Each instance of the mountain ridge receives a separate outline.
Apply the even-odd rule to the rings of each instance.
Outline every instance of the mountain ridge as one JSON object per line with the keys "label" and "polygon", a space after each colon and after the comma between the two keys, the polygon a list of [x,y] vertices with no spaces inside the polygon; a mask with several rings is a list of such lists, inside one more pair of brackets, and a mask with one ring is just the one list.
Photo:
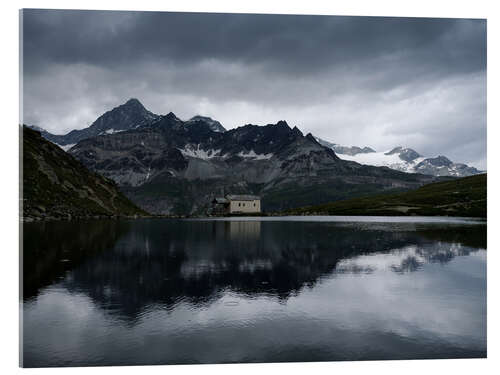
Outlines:
{"label": "mountain ridge", "polygon": [[[375,166],[386,166],[392,169],[410,173],[418,173],[436,176],[446,176],[461,177],[483,173],[482,171],[463,163],[455,163],[451,162],[445,165],[439,162],[439,157],[424,157],[411,148],[405,148],[398,146],[386,152],[378,152],[369,147],[344,146],[327,141],[318,137],[313,138],[323,146],[333,150],[341,159],[353,161],[363,164]],[[104,134],[111,134],[151,124],[166,116],[171,116],[180,121],[172,112],[164,116],[155,114],[147,110],[137,98],[131,98],[126,102],[101,115],[93,124],[84,129],[74,130],[64,135],[57,135],[50,133],[36,125],[27,125],[33,129],[41,132],[43,137],[60,146],[63,150],[67,151],[77,143],[82,140]],[[186,125],[195,126],[200,123],[205,123],[212,131],[220,133],[228,132],[221,123],[207,116],[197,115],[182,123]],[[390,158],[393,154],[396,158]]]}

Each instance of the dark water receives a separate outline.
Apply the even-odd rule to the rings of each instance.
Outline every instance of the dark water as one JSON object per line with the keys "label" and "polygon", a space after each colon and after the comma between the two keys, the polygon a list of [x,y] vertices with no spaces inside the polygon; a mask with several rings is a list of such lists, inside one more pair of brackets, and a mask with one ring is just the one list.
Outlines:
{"label": "dark water", "polygon": [[24,279],[22,305],[22,355],[24,367],[61,366],[351,360],[477,357],[486,357],[486,226],[465,220],[448,221],[438,220],[346,218],[333,223],[331,218],[295,219],[274,219],[267,221],[186,221],[160,220],[63,222],[24,225]]}

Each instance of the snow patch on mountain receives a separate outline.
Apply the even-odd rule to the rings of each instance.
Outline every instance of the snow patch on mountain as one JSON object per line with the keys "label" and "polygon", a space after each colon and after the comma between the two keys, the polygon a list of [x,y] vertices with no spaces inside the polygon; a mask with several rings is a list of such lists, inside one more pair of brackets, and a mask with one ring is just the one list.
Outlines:
{"label": "snow patch on mountain", "polygon": [[[200,144],[194,145],[188,144],[183,148],[178,148],[179,150],[184,156],[205,160],[216,158],[226,159],[232,155],[230,154],[226,154],[222,155],[221,149],[210,149],[206,150],[202,148]],[[248,151],[241,151],[235,155],[244,159],[259,160],[267,160],[271,159],[274,155],[273,153],[261,154],[257,154],[253,149]]]}
{"label": "snow patch on mountain", "polygon": [[117,130],[113,129],[107,129],[106,131],[99,133],[99,135],[108,134],[113,134],[125,131],[126,129]]}
{"label": "snow patch on mountain", "polygon": [[191,145],[187,145],[183,148],[178,150],[184,155],[184,156],[201,159],[206,160],[211,159],[217,157],[221,157],[220,153],[221,151],[220,149],[216,150],[208,149],[210,150],[205,150],[200,148],[200,144],[199,144],[195,146]]}
{"label": "snow patch on mountain", "polygon": [[401,159],[399,154],[397,153],[388,154],[391,150],[383,152],[363,153],[352,155],[342,154],[336,153],[341,159],[353,161],[363,164],[377,166],[384,166],[393,169],[409,173],[415,173],[414,168],[416,165],[425,159],[424,157],[419,157],[411,161],[406,161]]}
{"label": "snow patch on mountain", "polygon": [[245,153],[242,151],[239,153],[237,155],[243,158],[251,158],[254,160],[267,160],[273,157],[274,156],[273,153],[263,154],[256,154],[254,150],[250,150],[250,151]]}
{"label": "snow patch on mountain", "polygon": [[72,144],[62,145],[57,144],[57,146],[58,146],[62,149],[67,152],[69,149],[76,145],[76,143]]}
{"label": "snow patch on mountain", "polygon": [[382,152],[378,152],[368,147],[361,148],[356,146],[347,147],[316,138],[321,145],[333,149],[339,158],[346,160],[353,161],[361,164],[382,167],[387,167],[396,170],[408,173],[418,173],[436,176],[444,176],[463,177],[483,173],[485,172],[462,163],[454,163],[446,157],[441,155],[433,158],[423,156],[411,148],[396,147],[388,151]]}

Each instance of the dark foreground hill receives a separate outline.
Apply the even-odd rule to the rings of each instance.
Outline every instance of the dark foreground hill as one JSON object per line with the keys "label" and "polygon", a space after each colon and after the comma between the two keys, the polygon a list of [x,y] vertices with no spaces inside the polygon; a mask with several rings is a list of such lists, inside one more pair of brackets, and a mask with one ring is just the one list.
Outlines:
{"label": "dark foreground hill", "polygon": [[440,216],[486,217],[487,175],[482,174],[448,181],[428,184],[415,190],[401,193],[376,195],[362,198],[344,200],[320,205],[305,207],[294,210],[287,211],[287,214],[302,215],[403,215]]}
{"label": "dark foreground hill", "polygon": [[90,171],[70,155],[52,143],[44,139],[38,132],[23,126],[22,132],[23,140],[23,164],[21,172],[23,185],[22,200],[22,213],[23,219],[29,221],[35,219],[59,219],[81,217],[103,217],[144,215],[146,213],[133,204],[119,191],[115,182]]}

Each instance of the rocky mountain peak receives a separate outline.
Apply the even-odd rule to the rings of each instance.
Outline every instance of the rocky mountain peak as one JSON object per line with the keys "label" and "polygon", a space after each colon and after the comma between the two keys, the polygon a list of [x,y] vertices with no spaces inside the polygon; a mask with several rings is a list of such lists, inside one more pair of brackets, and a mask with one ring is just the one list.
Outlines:
{"label": "rocky mountain peak", "polygon": [[310,140],[314,142],[315,143],[319,144],[319,143],[316,139],[311,133],[307,133],[305,137]]}
{"label": "rocky mountain peak", "polygon": [[135,98],[131,98],[125,103],[120,107],[131,108],[145,109],[145,108],[139,100]]}
{"label": "rocky mountain peak", "polygon": [[410,162],[422,156],[419,153],[414,150],[410,148],[404,148],[401,146],[397,146],[390,151],[385,153],[385,155],[389,155],[398,154],[400,159],[406,162]]}
{"label": "rocky mountain peak", "polygon": [[276,126],[279,126],[286,127],[290,128],[288,124],[285,120],[279,120],[276,124]]}
{"label": "rocky mountain peak", "polygon": [[159,116],[152,113],[145,109],[145,108],[136,98],[131,98],[125,103],[117,107],[116,107],[100,116],[88,129],[91,130],[92,135],[98,135],[104,133],[108,134],[135,128],[158,118]]}
{"label": "rocky mountain peak", "polygon": [[160,119],[160,116],[148,111],[141,103],[138,99],[132,98],[126,102],[106,112],[100,116],[87,128],[74,130],[64,135],[57,135],[46,132],[41,133],[45,138],[61,146],[72,145],[77,143],[82,140],[102,135],[107,135],[137,128]]}
{"label": "rocky mountain peak", "polygon": [[403,149],[402,146],[396,146],[396,147],[389,151],[384,154],[386,155],[391,155],[402,152]]}
{"label": "rocky mountain peak", "polygon": [[[297,126],[294,126],[293,130],[292,128],[293,133],[298,135],[303,136],[303,134]],[[310,133],[307,134],[310,135]]]}
{"label": "rocky mountain peak", "polygon": [[205,116],[197,115],[186,121],[187,126],[196,122],[203,122],[207,124],[210,128],[211,130],[215,132],[219,132],[223,133],[227,131],[226,130],[219,121],[213,120],[212,118]]}
{"label": "rocky mountain peak", "polygon": [[215,121],[211,118],[206,116],[196,115],[190,119],[186,122],[199,121]]}
{"label": "rocky mountain peak", "polygon": [[426,159],[429,163],[435,166],[445,166],[447,167],[454,163],[446,157],[442,155],[440,155],[434,158],[430,158]]}
{"label": "rocky mountain peak", "polygon": [[178,117],[172,112],[169,112],[168,114],[164,116],[166,119],[171,120],[178,120],[180,121]]}

